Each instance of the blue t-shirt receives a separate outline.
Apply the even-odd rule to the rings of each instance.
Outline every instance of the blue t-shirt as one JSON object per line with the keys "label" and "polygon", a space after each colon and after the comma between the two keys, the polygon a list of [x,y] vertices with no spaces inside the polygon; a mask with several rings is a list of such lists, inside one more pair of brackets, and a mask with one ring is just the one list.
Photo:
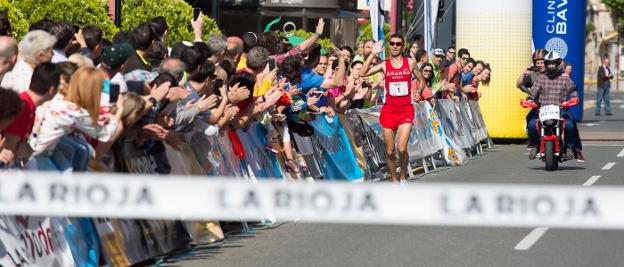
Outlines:
{"label": "blue t-shirt", "polygon": [[306,67],[303,67],[301,71],[301,82],[296,86],[300,89],[301,89],[303,94],[307,94],[310,89],[315,88],[321,89],[321,85],[324,81],[326,79],[322,76],[316,73],[311,69]]}
{"label": "blue t-shirt", "polygon": [[470,85],[474,76],[474,73],[471,71],[470,71],[466,73],[461,73],[462,85],[463,86]]}

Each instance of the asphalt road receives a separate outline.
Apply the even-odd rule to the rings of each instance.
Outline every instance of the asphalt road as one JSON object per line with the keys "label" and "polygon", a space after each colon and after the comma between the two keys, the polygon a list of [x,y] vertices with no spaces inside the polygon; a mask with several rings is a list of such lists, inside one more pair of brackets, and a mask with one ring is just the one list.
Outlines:
{"label": "asphalt road", "polygon": [[[624,266],[624,231],[529,228],[444,227],[432,226],[389,226],[310,224],[291,222],[275,229],[259,231],[249,236],[230,239],[220,248],[199,250],[181,260],[170,260],[165,265],[172,266],[498,266]],[[529,161],[525,145],[498,145],[465,166],[447,169],[426,175],[413,182],[418,183],[438,182],[558,184],[571,185],[611,186],[624,184],[624,157],[617,157],[624,149],[624,102],[621,94],[614,94],[612,101],[613,116],[594,116],[593,108],[585,111],[585,121],[579,125],[584,144],[585,163],[571,162],[560,164],[560,170],[553,172],[545,172],[541,161]],[[609,163],[615,163],[609,170],[602,169]]]}

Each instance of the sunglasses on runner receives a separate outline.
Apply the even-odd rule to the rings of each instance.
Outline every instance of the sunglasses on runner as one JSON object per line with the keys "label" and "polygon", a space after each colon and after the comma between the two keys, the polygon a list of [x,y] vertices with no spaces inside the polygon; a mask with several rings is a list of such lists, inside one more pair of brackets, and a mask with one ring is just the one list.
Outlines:
{"label": "sunglasses on runner", "polygon": [[392,46],[401,46],[404,44],[401,42],[389,42],[389,45]]}

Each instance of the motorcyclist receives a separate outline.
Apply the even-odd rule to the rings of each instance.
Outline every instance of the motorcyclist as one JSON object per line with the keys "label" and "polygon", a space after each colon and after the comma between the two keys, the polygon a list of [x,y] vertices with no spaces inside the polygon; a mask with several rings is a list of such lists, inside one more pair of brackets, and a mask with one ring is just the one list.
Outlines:
{"label": "motorcyclist", "polygon": [[[557,52],[553,51],[547,53],[544,59],[545,67],[545,73],[538,74],[529,93],[530,99],[534,99],[540,106],[547,105],[557,105],[563,107],[568,107],[578,103],[578,96],[575,91],[569,94],[570,100],[566,101],[569,91],[574,85],[569,77],[562,76],[564,70],[562,57]],[[565,119],[565,146],[569,148],[567,153],[573,153],[580,141],[576,132],[575,124],[569,110],[565,109],[561,113],[561,117]],[[538,151],[539,137],[536,126],[535,118],[532,118],[527,124],[527,129],[529,133],[529,143],[537,145],[530,151],[529,158],[534,160]]]}
{"label": "motorcyclist", "polygon": [[[517,88],[518,88],[525,93],[530,94],[530,91],[534,83],[537,78],[538,74],[542,73],[542,75],[546,71],[544,62],[544,58],[547,52],[545,49],[536,49],[532,55],[532,65],[523,72],[519,77],[517,83]],[[532,150],[539,144],[530,141],[539,140],[539,134],[535,131],[529,131],[529,126],[531,123],[535,124],[535,120],[537,119],[538,111],[537,109],[531,109],[526,117],[527,125],[527,131],[529,138],[529,144],[527,147],[528,150]]]}

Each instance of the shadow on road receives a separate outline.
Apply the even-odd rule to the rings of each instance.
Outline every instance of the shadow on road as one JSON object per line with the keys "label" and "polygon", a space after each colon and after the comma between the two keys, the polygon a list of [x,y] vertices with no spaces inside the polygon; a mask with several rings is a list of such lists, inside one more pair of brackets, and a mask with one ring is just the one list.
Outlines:
{"label": "shadow on road", "polygon": [[[554,171],[559,171],[576,170],[583,170],[587,169],[585,167],[573,166],[559,166],[557,170]],[[544,170],[544,167],[542,166],[540,167],[528,167],[529,169],[534,170]]]}

